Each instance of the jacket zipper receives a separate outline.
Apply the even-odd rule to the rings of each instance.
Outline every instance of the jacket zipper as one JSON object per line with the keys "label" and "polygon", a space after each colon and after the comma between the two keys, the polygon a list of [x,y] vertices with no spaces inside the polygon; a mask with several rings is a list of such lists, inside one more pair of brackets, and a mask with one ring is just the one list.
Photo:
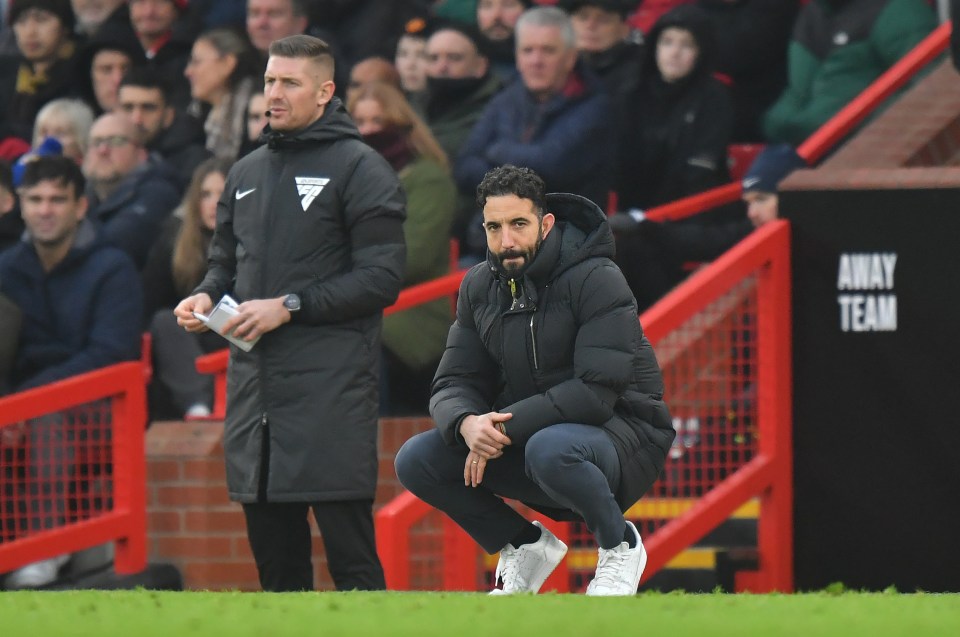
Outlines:
{"label": "jacket zipper", "polygon": [[538,371],[539,367],[537,353],[537,347],[535,329],[534,320],[535,316],[535,312],[532,312],[529,325],[532,343],[532,349],[533,357],[534,369]]}

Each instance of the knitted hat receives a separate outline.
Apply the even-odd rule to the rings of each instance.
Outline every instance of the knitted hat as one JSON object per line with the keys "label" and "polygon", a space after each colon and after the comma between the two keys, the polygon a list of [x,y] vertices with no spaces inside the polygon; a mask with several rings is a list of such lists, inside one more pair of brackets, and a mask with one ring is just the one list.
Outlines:
{"label": "knitted hat", "polygon": [[639,3],[639,0],[559,0],[559,6],[571,14],[577,11],[583,6],[594,6],[609,12],[620,14],[624,19],[635,10]]}
{"label": "knitted hat", "polygon": [[476,26],[452,20],[448,21],[438,21],[431,23],[428,37],[440,31],[449,30],[458,32],[473,43],[481,56],[489,57],[489,41],[482,34]]}
{"label": "knitted hat", "polygon": [[806,161],[798,155],[795,149],[787,144],[768,145],[754,160],[741,182],[743,192],[759,192],[776,193],[780,182],[796,169],[807,167]]}
{"label": "knitted hat", "polygon": [[9,24],[13,24],[17,21],[21,14],[30,9],[35,9],[47,12],[56,16],[67,30],[72,31],[75,23],[75,17],[69,0],[13,0],[12,4],[9,10]]}

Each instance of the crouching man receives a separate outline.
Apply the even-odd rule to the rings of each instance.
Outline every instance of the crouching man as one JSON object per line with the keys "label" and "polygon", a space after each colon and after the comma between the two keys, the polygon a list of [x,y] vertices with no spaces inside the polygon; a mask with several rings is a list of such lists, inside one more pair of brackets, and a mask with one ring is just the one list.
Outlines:
{"label": "crouching man", "polygon": [[663,381],[654,353],[639,324],[635,299],[613,260],[614,239],[602,211],[590,201],[573,194],[544,194],[544,182],[533,170],[508,165],[489,170],[476,191],[487,241],[487,261],[472,268],[461,284],[457,312],[432,388],[431,413],[438,428],[409,439],[396,456],[396,471],[404,487],[448,515],[489,553],[500,552],[494,595],[537,591],[565,555],[567,547],[538,522],[530,523],[500,498],[517,499],[555,519],[584,520],[600,546],[596,575],[587,588],[587,595],[634,595],[647,559],[637,528],[622,515],[656,480],[674,436],[670,415],[662,399]]}

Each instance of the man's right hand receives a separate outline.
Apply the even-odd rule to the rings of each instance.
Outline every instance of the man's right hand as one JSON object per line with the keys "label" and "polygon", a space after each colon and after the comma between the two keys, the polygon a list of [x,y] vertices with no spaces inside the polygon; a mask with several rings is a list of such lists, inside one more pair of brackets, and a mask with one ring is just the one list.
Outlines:
{"label": "man's right hand", "polygon": [[503,447],[511,444],[511,439],[498,429],[497,423],[504,423],[513,417],[510,413],[489,412],[481,415],[470,415],[462,420],[459,430],[461,435],[472,452],[485,459],[492,459],[500,457],[503,453]]}
{"label": "man's right hand", "polygon": [[193,315],[193,311],[203,314],[207,314],[213,309],[213,303],[209,295],[205,293],[200,293],[186,298],[181,301],[174,310],[178,325],[182,326],[187,332],[200,332],[208,330],[207,326]]}

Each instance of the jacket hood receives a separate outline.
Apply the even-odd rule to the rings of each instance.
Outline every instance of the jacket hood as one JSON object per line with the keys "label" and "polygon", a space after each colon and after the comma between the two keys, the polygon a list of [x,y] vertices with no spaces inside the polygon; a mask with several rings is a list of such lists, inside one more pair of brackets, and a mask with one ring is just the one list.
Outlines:
{"label": "jacket hood", "polygon": [[713,62],[717,56],[716,51],[717,46],[710,17],[703,9],[696,5],[687,4],[678,6],[665,14],[657,21],[646,38],[645,55],[644,65],[652,72],[656,71],[659,76],[656,59],[657,42],[661,33],[668,28],[676,28],[686,30],[692,34],[697,44],[699,50],[694,68],[688,78],[692,78],[709,74],[714,70],[712,66]]}
{"label": "jacket hood", "polygon": [[615,253],[615,244],[613,235],[605,215],[598,205],[586,198],[572,193],[551,193],[546,195],[548,211],[554,215],[561,230],[560,262],[561,270],[588,258],[597,257],[613,258]]}
{"label": "jacket hood", "polygon": [[259,139],[262,143],[266,143],[271,150],[294,149],[301,147],[310,146],[345,138],[352,138],[360,140],[361,136],[354,123],[348,114],[342,102],[338,97],[334,97],[327,105],[320,118],[305,128],[297,131],[287,132],[272,131],[268,122]]}

